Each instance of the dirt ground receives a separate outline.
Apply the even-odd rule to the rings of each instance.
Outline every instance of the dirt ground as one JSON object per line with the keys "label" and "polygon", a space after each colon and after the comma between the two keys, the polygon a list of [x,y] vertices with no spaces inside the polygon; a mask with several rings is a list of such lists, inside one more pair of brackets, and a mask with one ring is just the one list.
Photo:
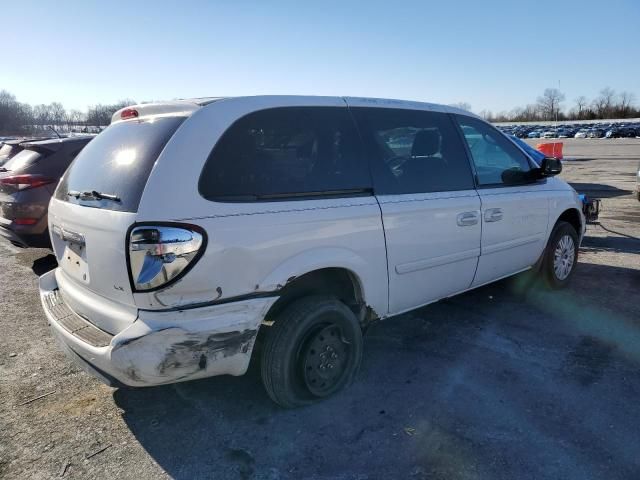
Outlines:
{"label": "dirt ground", "polygon": [[[336,397],[312,407],[287,411],[274,406],[263,390],[255,362],[243,378],[222,377],[156,388],[123,391],[106,387],[66,360],[50,335],[37,295],[37,276],[55,265],[47,250],[19,250],[0,240],[0,478],[172,478],[265,479],[528,479],[640,479],[640,243],[593,226],[588,229],[573,282],[565,292],[548,292],[528,285],[523,277],[502,281],[373,326],[366,334],[363,365],[354,385]],[[640,237],[640,204],[632,195],[640,151],[640,140],[572,140],[565,140],[565,155],[577,160],[565,162],[563,176],[579,190],[604,198],[602,223],[611,229]]]}

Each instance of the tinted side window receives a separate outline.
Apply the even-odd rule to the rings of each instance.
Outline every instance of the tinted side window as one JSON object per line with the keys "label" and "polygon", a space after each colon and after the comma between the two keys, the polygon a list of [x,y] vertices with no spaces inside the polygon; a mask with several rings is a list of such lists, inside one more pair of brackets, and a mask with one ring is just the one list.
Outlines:
{"label": "tinted side window", "polygon": [[361,141],[346,108],[334,107],[287,107],[263,110],[249,114],[235,122],[220,138],[207,161],[200,178],[199,189],[202,196],[210,200],[233,201],[248,201],[313,196],[362,194],[370,188],[370,175],[361,151]]}
{"label": "tinted side window", "polygon": [[526,157],[515,145],[496,129],[482,121],[471,117],[463,116],[456,116],[472,156],[475,167],[479,185],[498,185],[508,183],[505,179],[514,178],[504,174],[506,172],[510,173],[519,172],[528,172],[531,167]]}
{"label": "tinted side window", "polygon": [[463,190],[474,188],[472,173],[464,147],[453,123],[449,116],[442,113],[412,110],[372,108],[367,107],[351,109],[362,131],[371,158],[376,194],[396,194]]}

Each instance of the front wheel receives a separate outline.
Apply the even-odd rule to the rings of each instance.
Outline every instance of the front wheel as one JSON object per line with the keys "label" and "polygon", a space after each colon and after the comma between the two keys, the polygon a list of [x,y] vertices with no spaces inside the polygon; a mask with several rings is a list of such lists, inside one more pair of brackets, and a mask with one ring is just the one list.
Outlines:
{"label": "front wheel", "polygon": [[554,228],[550,237],[543,260],[541,272],[548,286],[555,289],[563,288],[568,284],[577,263],[578,251],[578,236],[572,225],[566,222],[559,221]]}
{"label": "front wheel", "polygon": [[261,362],[261,374],[266,391],[275,402],[284,407],[291,408],[309,404],[334,394],[351,383],[360,364],[362,356],[362,331],[355,315],[346,305],[333,297],[311,296],[296,301],[286,308],[275,320],[273,326],[269,327],[264,343]]}

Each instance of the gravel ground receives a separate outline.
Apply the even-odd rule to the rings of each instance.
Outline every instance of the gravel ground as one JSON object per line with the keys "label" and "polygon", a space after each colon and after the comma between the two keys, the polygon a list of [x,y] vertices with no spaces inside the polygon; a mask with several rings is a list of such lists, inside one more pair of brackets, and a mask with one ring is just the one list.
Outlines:
{"label": "gravel ground", "polygon": [[[0,240],[0,478],[150,478],[315,479],[439,478],[446,479],[585,479],[592,478],[623,479],[640,478],[640,368],[640,243],[590,226],[572,285],[564,292],[547,292],[530,285],[525,276],[499,282],[373,326],[366,334],[363,365],[354,385],[338,396],[311,407],[286,412],[272,404],[263,391],[255,363],[243,378],[222,377],[142,390],[117,390],[104,386],[67,361],[50,336],[37,296],[37,276],[54,266],[47,250],[19,250]],[[564,177],[582,190],[604,198],[602,223],[609,228],[640,237],[640,204],[633,197],[635,170],[640,159],[640,140],[565,140],[565,155],[581,160],[565,163]]]}

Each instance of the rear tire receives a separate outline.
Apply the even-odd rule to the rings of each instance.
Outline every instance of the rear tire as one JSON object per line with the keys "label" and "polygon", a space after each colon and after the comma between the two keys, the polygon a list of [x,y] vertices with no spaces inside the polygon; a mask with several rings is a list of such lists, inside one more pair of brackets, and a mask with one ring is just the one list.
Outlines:
{"label": "rear tire", "polygon": [[310,296],[295,301],[278,315],[273,325],[268,328],[262,350],[261,371],[264,386],[271,399],[282,407],[291,408],[310,404],[334,394],[352,382],[360,364],[362,356],[362,330],[354,313],[344,304],[335,298],[327,296]]}
{"label": "rear tire", "polygon": [[578,235],[572,225],[563,221],[558,221],[552,232],[546,248],[541,268],[541,274],[547,286],[553,289],[559,289],[567,286],[575,269],[578,257]]}

